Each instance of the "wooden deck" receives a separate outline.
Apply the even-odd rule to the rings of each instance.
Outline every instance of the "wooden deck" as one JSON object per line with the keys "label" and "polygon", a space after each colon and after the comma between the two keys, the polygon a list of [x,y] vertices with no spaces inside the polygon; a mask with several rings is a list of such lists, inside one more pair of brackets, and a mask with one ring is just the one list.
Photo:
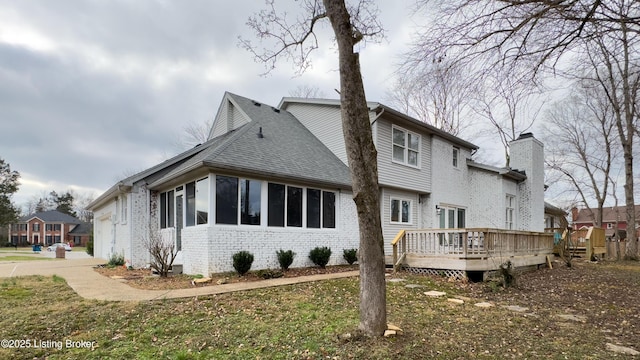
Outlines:
{"label": "wooden deck", "polygon": [[406,230],[401,231],[392,242],[393,255],[386,261],[396,268],[400,267],[481,272],[497,270],[499,266],[509,260],[516,267],[521,267],[545,264],[548,256],[553,254],[554,238],[552,233],[516,231],[484,228],[467,228],[465,229],[440,229]]}

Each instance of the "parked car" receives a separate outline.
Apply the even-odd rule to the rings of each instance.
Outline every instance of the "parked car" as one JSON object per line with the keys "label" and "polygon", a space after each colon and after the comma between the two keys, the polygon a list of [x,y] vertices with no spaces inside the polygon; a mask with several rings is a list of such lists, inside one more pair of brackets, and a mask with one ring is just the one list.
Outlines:
{"label": "parked car", "polygon": [[58,247],[62,247],[66,250],[64,251],[72,251],[72,249],[68,244],[64,243],[56,243],[47,247],[47,251],[55,251]]}

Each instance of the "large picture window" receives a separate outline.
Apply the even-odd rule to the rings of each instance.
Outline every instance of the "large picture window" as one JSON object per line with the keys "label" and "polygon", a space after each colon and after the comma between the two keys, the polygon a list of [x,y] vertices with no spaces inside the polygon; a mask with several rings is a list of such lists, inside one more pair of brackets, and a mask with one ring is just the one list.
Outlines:
{"label": "large picture window", "polygon": [[285,207],[285,185],[272,183],[268,183],[268,226],[283,227],[285,222],[284,223]]}
{"label": "large picture window", "polygon": [[196,182],[196,224],[207,224],[208,222],[209,194],[209,182],[207,177]]}
{"label": "large picture window", "polygon": [[194,226],[195,224],[196,199],[195,192],[195,182],[191,182],[186,184],[186,222],[186,226]]}
{"label": "large picture window", "polygon": [[392,157],[394,162],[396,162],[415,167],[418,167],[419,161],[420,135],[396,127],[392,127],[393,152]]}
{"label": "large picture window", "polygon": [[307,189],[307,228],[335,228],[335,192],[322,191],[318,189]]}
{"label": "large picture window", "polygon": [[208,178],[204,178],[195,182],[187,183],[185,187],[186,197],[186,226],[191,226],[203,224],[208,224],[209,191]]}
{"label": "large picture window", "polygon": [[[336,228],[335,192],[286,185],[275,183],[268,183],[264,187],[262,181],[219,175],[216,178],[215,216],[217,224],[244,225],[264,225],[272,227],[317,228]],[[266,212],[266,219],[262,216],[263,205]],[[267,203],[263,204],[263,194]]]}
{"label": "large picture window", "polygon": [[333,192],[323,191],[323,202],[322,206],[323,210],[323,228],[335,228],[335,193]]}
{"label": "large picture window", "polygon": [[302,223],[303,193],[302,188],[297,187],[287,186],[287,226],[292,227],[302,227]]}
{"label": "large picture window", "polygon": [[240,193],[241,223],[249,225],[260,225],[261,213],[261,188],[262,184],[261,181],[242,179]]}
{"label": "large picture window", "polygon": [[221,224],[237,224],[238,202],[238,179],[234,177],[222,176],[216,176],[216,223]]}
{"label": "large picture window", "polygon": [[307,189],[307,228],[321,228],[321,190],[313,189]]}

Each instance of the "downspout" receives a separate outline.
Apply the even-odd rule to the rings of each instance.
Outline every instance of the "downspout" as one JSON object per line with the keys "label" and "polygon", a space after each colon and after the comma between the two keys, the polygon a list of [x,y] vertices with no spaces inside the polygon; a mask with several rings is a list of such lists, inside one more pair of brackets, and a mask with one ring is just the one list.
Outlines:
{"label": "downspout", "polygon": [[[145,184],[145,212],[143,216],[144,222],[147,230],[144,234],[146,238],[146,241],[149,241],[149,235],[150,237],[149,231],[151,231],[151,215],[150,213],[151,209],[150,205],[151,200],[150,191],[147,184]],[[145,251],[146,256],[145,260],[148,265],[150,262],[150,253],[147,251]]]}

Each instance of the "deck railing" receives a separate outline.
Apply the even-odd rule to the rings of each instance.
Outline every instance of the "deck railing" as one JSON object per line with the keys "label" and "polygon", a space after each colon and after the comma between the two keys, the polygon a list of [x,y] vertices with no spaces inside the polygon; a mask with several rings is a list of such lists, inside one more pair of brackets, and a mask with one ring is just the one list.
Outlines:
{"label": "deck railing", "polygon": [[441,229],[401,230],[392,242],[393,250],[393,261],[394,267],[400,266],[407,254],[425,256],[454,257],[458,259],[475,259],[493,257],[515,256],[545,254],[549,254],[553,252],[554,239],[552,233],[532,232],[482,228],[468,228],[464,229]]}

